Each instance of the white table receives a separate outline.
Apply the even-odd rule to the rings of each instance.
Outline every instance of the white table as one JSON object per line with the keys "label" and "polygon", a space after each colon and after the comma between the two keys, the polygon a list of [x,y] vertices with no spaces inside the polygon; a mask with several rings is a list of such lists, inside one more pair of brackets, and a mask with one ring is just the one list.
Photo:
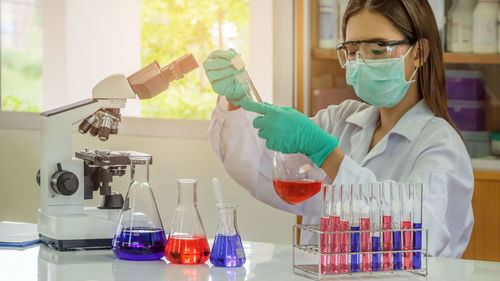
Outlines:
{"label": "white table", "polygon": [[[209,262],[203,265],[190,266],[169,264],[165,261],[141,262],[117,260],[110,250],[69,252],[57,252],[43,245],[39,245],[24,249],[16,249],[0,247],[0,280],[14,281],[19,280],[61,280],[65,281],[94,280],[186,280],[194,281],[245,280],[310,280],[292,273],[292,245],[255,242],[245,242],[244,247],[247,257],[247,261],[244,267],[231,269],[213,267]],[[429,258],[429,275],[424,277],[409,273],[389,273],[375,274],[368,276],[349,275],[350,280],[410,280],[500,280],[500,263],[466,260],[439,258]]]}

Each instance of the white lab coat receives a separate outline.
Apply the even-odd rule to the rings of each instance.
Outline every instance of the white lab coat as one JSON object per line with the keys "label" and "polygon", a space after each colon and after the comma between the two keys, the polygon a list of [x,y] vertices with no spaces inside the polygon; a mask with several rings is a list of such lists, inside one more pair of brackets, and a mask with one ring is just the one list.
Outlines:
{"label": "white lab coat", "polygon": [[[368,149],[379,118],[378,108],[353,100],[348,100],[339,105],[334,105],[320,111],[312,120],[327,132],[339,138],[339,146],[345,155],[334,183],[359,183],[389,180],[404,182],[424,182],[423,217],[423,227],[429,230],[429,255],[460,258],[467,247],[473,225],[473,216],[471,202],[474,183],[470,158],[459,135],[444,119],[434,116],[422,100],[407,112],[390,132],[368,153]],[[231,177],[259,200],[279,209],[303,216],[303,223],[318,223],[321,215],[321,202],[320,193],[300,204],[290,205],[279,199],[274,190],[272,180],[272,164],[273,152],[265,148],[265,141],[259,138],[252,124],[256,114],[239,109],[234,111],[227,111],[227,103],[224,98],[219,98],[217,105],[213,112],[209,134],[212,147]]]}

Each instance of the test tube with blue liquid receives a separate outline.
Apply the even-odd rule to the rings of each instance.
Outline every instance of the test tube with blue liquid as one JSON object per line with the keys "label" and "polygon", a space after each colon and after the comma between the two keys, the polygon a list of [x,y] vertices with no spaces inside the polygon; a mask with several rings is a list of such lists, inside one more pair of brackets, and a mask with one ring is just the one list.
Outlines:
{"label": "test tube with blue liquid", "polygon": [[[397,230],[401,229],[401,203],[402,199],[401,194],[401,190],[403,185],[398,183],[392,182],[391,185],[391,206],[392,228],[393,230]],[[401,231],[393,231],[393,251],[402,251],[402,235]],[[393,270],[400,270],[403,268],[402,259],[402,253],[393,253]]]}
{"label": "test tube with blue liquid", "polygon": [[[422,193],[423,185],[419,183],[411,183],[410,187],[412,199],[413,205],[412,203],[413,211],[413,229],[422,229]],[[416,230],[413,234],[413,250],[422,250],[422,230]],[[413,252],[413,259],[412,263],[413,265],[413,269],[421,269],[421,252]]]}
{"label": "test tube with blue liquid", "polygon": [[[378,183],[372,183],[371,187],[370,218],[371,230],[381,230],[381,197],[382,185]],[[381,251],[381,232],[372,232],[371,247],[372,252]],[[372,254],[372,271],[381,271],[381,254],[374,253],[376,254]]]}
{"label": "test tube with blue liquid", "polygon": [[[349,222],[351,231],[357,231],[350,234],[350,249],[351,253],[360,252],[360,221],[361,193],[361,189],[362,185],[352,185],[351,190],[351,203],[350,220]],[[350,254],[351,259],[350,264],[351,268],[351,272],[360,272],[360,254]]]}

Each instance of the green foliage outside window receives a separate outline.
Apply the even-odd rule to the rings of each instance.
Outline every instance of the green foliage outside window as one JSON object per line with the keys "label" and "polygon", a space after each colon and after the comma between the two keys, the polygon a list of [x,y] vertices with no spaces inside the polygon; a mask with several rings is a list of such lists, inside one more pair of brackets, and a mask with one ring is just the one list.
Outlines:
{"label": "green foliage outside window", "polygon": [[162,66],[172,61],[186,53],[192,53],[200,64],[199,68],[189,74],[183,79],[173,82],[165,92],[150,100],[141,101],[142,116],[153,117],[183,119],[208,119],[215,104],[216,96],[206,78],[201,64],[203,60],[212,50],[233,47],[243,54],[248,54],[248,0],[141,0],[141,61],[144,66],[155,60]]}

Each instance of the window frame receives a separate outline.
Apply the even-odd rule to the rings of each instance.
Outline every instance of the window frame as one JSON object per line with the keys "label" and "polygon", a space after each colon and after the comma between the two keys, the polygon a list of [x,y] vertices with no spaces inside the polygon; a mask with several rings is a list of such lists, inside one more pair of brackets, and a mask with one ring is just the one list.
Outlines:
{"label": "window frame", "polygon": [[[264,100],[276,103],[281,106],[294,106],[294,78],[293,17],[293,6],[294,0],[279,0],[275,1],[261,0],[249,0],[249,15],[250,43],[249,50],[250,54],[249,71]],[[178,137],[207,139],[210,120],[168,119],[163,118],[133,117],[124,116],[119,128],[119,135],[128,135],[164,137]],[[0,102],[0,129],[13,129],[40,130],[40,113],[30,112],[20,112],[2,111]],[[270,76],[269,69],[273,69]],[[59,0],[60,3],[67,0]]]}

